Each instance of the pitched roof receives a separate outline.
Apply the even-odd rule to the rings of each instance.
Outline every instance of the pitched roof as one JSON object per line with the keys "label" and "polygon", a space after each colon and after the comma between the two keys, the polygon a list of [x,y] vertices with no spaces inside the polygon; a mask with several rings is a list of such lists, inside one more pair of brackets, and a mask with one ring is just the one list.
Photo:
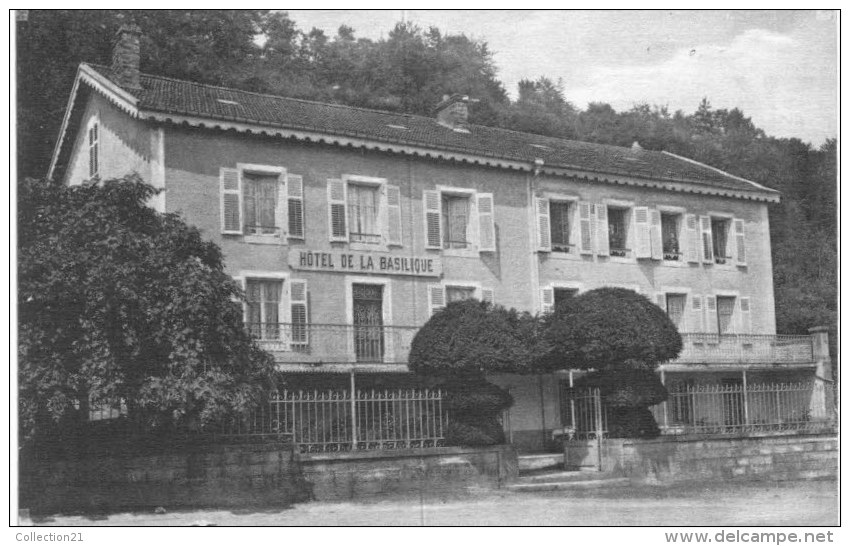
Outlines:
{"label": "pitched roof", "polygon": [[[545,166],[595,173],[699,184],[720,190],[779,194],[774,190],[697,162],[668,153],[569,140],[471,124],[467,126],[469,132],[459,132],[439,124],[434,118],[373,110],[256,93],[145,74],[141,74],[141,89],[122,88],[125,92],[134,98],[139,111],[298,130],[477,156],[533,164],[542,160]],[[111,70],[105,66],[89,65],[97,73],[115,84]]]}

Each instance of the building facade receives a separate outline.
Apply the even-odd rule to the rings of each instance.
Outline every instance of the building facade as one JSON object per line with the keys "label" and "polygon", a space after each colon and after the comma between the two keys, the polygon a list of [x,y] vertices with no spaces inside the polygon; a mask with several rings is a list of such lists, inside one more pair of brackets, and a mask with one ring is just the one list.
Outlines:
{"label": "building facade", "polygon": [[[448,95],[431,118],[396,114],[268,96],[138,73],[138,31],[124,28],[112,67],[81,64],[49,174],[71,185],[135,173],[164,191],[150,204],[160,211],[178,213],[223,249],[228,272],[246,288],[245,324],[286,371],[296,374],[330,373],[404,377],[412,337],[437,309],[456,299],[475,298],[533,313],[548,312],[579,292],[605,286],[631,288],[661,306],[686,336],[683,357],[662,367],[664,380],[722,384],[769,376],[790,381],[810,376],[814,367],[811,345],[777,344],[767,206],[780,198],[776,191],[673,154],[576,142],[467,124],[468,98]],[[566,372],[542,377],[498,376],[493,380],[509,389],[517,402],[505,423],[518,446],[536,450],[563,425],[563,387],[572,377]]]}

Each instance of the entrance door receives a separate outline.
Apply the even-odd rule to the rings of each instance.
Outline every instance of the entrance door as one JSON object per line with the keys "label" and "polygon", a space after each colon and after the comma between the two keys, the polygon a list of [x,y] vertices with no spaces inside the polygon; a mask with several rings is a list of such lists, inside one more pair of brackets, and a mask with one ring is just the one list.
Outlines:
{"label": "entrance door", "polygon": [[355,353],[357,362],[382,362],[384,358],[384,336],[382,319],[383,311],[383,285],[354,284],[352,288],[353,296],[353,320]]}

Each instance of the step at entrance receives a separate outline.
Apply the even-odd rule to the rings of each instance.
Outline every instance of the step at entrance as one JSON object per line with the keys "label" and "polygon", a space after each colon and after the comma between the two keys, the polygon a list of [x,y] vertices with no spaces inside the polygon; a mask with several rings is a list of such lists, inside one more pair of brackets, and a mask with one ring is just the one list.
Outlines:
{"label": "step at entrance", "polygon": [[564,453],[552,453],[550,454],[519,455],[518,460],[519,470],[520,474],[548,469],[559,470],[564,470]]}
{"label": "step at entrance", "polygon": [[531,473],[520,477],[518,481],[507,486],[508,490],[520,492],[534,492],[568,490],[582,490],[625,486],[631,481],[627,478],[619,477],[607,473],[585,470],[562,471],[555,471]]}

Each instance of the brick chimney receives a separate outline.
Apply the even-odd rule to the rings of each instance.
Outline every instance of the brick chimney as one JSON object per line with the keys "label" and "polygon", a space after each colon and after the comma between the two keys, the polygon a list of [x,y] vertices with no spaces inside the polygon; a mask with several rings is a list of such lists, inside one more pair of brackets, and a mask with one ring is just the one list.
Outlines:
{"label": "brick chimney", "polygon": [[444,95],[442,101],[435,107],[434,111],[439,124],[459,132],[468,132],[467,126],[468,124],[468,105],[471,101],[468,96],[459,94]]}
{"label": "brick chimney", "polygon": [[141,29],[135,24],[131,23],[122,25],[117,32],[113,49],[111,67],[115,81],[122,87],[140,89],[140,43]]}

